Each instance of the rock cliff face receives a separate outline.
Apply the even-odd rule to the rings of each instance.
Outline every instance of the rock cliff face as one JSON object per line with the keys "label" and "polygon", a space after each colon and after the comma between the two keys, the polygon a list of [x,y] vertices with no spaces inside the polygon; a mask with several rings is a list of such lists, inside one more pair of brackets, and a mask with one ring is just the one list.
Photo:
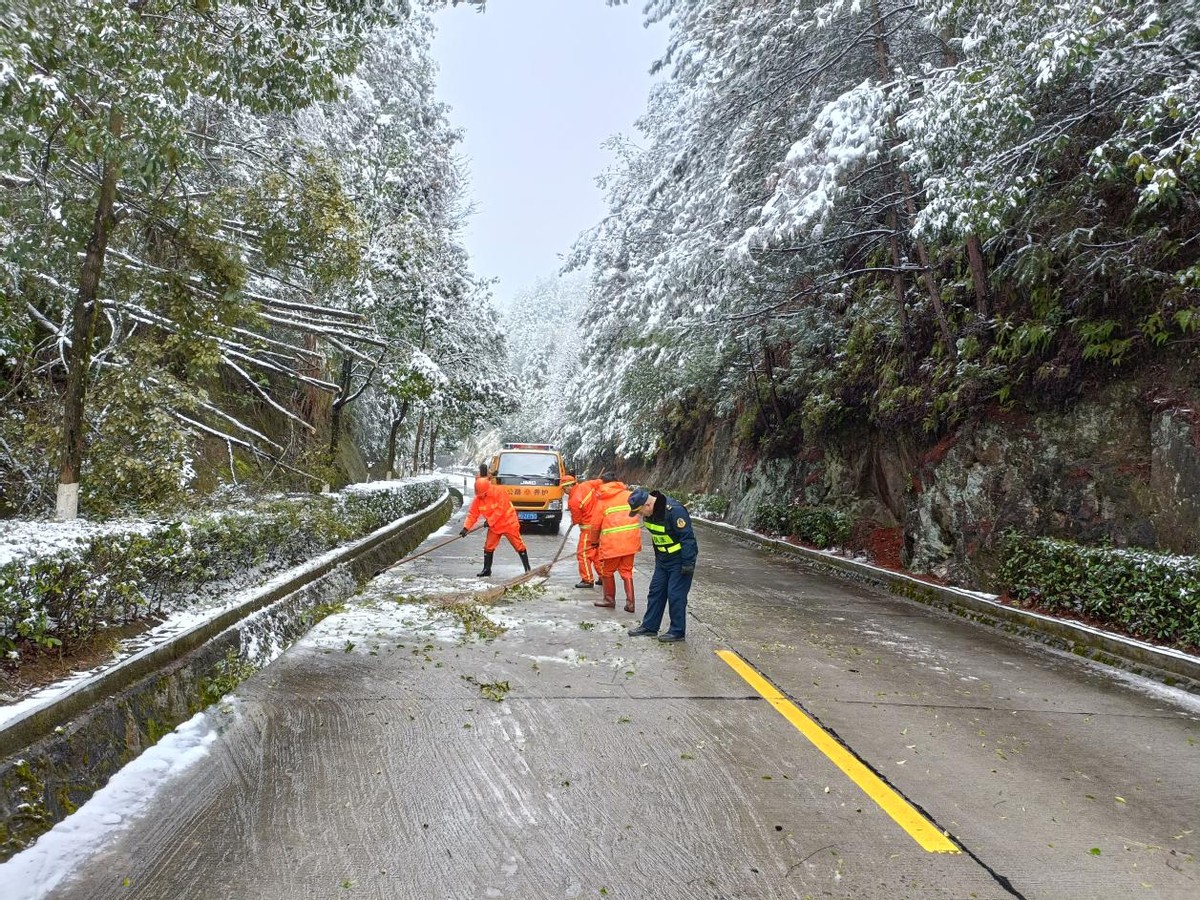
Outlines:
{"label": "rock cliff face", "polygon": [[818,447],[799,447],[791,457],[757,460],[735,442],[729,422],[712,422],[662,456],[648,469],[630,474],[636,480],[730,497],[729,522],[747,525],[763,501],[835,505],[855,517],[855,543],[865,548],[871,534],[893,528],[903,539],[903,561],[912,571],[932,573],[959,583],[987,587],[1005,530],[1067,538],[1084,543],[1147,547],[1188,554],[1200,553],[1200,390],[1126,383],[1108,386],[1067,410],[1022,414],[997,409],[933,443],[911,435],[866,431],[843,435]]}

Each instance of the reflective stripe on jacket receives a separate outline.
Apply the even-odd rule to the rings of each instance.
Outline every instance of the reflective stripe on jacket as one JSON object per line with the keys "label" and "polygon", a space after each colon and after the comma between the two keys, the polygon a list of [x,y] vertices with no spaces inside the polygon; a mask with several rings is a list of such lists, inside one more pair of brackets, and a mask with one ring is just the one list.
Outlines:
{"label": "reflective stripe on jacket", "polygon": [[650,495],[658,499],[655,518],[643,517],[643,523],[650,534],[656,553],[656,560],[677,562],[686,566],[694,566],[698,555],[698,547],[690,515],[682,503],[658,491],[652,491]]}
{"label": "reflective stripe on jacket", "polygon": [[669,534],[665,525],[645,521],[644,525],[650,533],[652,543],[656,553],[676,553],[682,550],[682,544]]}
{"label": "reflective stripe on jacket", "polygon": [[603,484],[592,498],[590,524],[598,529],[599,559],[609,559],[638,553],[642,548],[639,518],[630,514],[629,501],[630,492],[622,482],[615,481]]}
{"label": "reflective stripe on jacket", "polygon": [[599,479],[591,479],[579,483],[572,489],[568,497],[568,508],[571,514],[573,522],[577,524],[581,531],[586,531],[590,529],[591,525],[585,512],[590,502],[602,483]]}

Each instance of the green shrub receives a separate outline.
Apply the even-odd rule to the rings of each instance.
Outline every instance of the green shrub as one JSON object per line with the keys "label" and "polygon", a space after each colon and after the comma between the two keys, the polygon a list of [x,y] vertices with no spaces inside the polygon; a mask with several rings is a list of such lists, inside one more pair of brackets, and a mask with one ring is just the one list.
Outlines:
{"label": "green shrub", "polygon": [[349,540],[357,539],[434,501],[445,486],[437,480],[425,480],[371,490],[350,489],[334,495],[283,498],[224,513],[146,527],[140,531],[122,531],[96,535],[74,548],[46,556],[17,559],[0,566],[0,651],[11,651],[23,640],[48,648],[86,640],[105,628],[159,616],[207,592],[235,590],[267,574],[304,561]]}
{"label": "green shrub", "polygon": [[1087,547],[1058,539],[1036,538],[1010,533],[1005,539],[999,576],[1006,591],[1020,602],[1036,604],[1051,611],[1068,612],[1116,626],[1134,636],[1190,647],[1200,646],[1200,559],[1127,549]]}
{"label": "green shrub", "polygon": [[680,502],[686,507],[691,515],[705,518],[722,520],[728,512],[730,503],[728,497],[717,494],[694,493],[683,491],[669,490],[665,492]]}
{"label": "green shrub", "polygon": [[852,523],[846,514],[832,507],[789,504],[777,504],[765,503],[758,507],[752,520],[752,529],[769,534],[790,535],[823,549],[834,546],[844,546],[849,540]]}
{"label": "green shrub", "polygon": [[763,503],[757,507],[751,521],[752,529],[766,534],[779,535],[790,533],[790,511],[792,507],[787,504]]}

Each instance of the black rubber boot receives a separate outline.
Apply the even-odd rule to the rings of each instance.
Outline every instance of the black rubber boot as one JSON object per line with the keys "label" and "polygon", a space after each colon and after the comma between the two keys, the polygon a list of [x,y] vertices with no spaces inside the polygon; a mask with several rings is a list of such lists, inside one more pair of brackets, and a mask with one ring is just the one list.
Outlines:
{"label": "black rubber boot", "polygon": [[492,565],[494,554],[492,551],[485,551],[484,556],[484,563],[482,571],[475,577],[486,577],[491,575]]}
{"label": "black rubber boot", "polygon": [[524,568],[524,572],[529,572],[531,568],[528,556],[527,550],[523,550],[518,552]]}

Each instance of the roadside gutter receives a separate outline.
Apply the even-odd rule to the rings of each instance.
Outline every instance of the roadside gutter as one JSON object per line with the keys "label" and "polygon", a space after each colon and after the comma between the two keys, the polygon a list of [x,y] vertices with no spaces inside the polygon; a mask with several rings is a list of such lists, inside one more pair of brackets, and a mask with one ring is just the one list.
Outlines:
{"label": "roadside gutter", "polygon": [[233,598],[233,602],[206,619],[128,657],[15,714],[0,724],[0,862],[22,849],[88,799],[117,770],[206,705],[217,690],[223,691],[262,667],[302,635],[331,608],[351,595],[360,583],[407,554],[446,522],[463,497],[457,490],[446,487],[430,505],[393,522],[360,539],[323,554]]}
{"label": "roadside gutter", "polygon": [[1200,693],[1200,658],[1172,648],[1159,646],[1080,623],[1006,605],[984,594],[954,587],[935,584],[860,561],[800,546],[720,522],[693,517],[693,521],[707,528],[799,558],[826,571],[886,587],[890,592],[1011,634],[1015,634],[1097,662],[1137,674],[1195,693]]}

